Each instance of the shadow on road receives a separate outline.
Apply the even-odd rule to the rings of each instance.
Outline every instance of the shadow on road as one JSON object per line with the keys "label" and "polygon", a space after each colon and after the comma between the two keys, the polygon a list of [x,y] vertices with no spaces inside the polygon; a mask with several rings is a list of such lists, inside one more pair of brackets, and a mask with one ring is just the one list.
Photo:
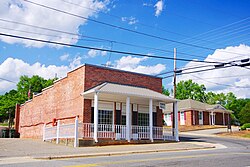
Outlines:
{"label": "shadow on road", "polygon": [[179,138],[181,142],[195,142],[193,141],[198,142],[206,142],[206,141],[201,139],[198,137],[184,136],[180,136]]}

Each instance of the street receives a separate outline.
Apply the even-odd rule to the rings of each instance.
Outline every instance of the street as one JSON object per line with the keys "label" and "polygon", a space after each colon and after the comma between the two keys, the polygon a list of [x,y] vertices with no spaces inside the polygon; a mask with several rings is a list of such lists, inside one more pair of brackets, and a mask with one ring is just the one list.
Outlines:
{"label": "street", "polygon": [[177,151],[152,153],[132,154],[125,155],[105,156],[92,157],[78,158],[64,159],[48,160],[32,159],[21,157],[17,160],[14,160],[13,163],[0,163],[0,166],[12,167],[41,166],[53,166],[57,167],[66,166],[78,167],[105,166],[145,166],[149,167],[160,166],[182,166],[186,167],[201,166],[214,166],[243,167],[250,166],[250,140],[227,138],[192,135],[184,135],[182,134],[180,138],[182,142],[202,142],[215,143],[220,145],[215,149],[194,150],[184,151]]}

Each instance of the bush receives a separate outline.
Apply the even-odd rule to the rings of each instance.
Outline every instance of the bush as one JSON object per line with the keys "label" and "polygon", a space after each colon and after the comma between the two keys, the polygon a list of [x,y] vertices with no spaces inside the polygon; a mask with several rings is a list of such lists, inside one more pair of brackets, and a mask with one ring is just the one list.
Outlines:
{"label": "bush", "polygon": [[246,123],[241,126],[241,130],[246,130],[246,128],[250,128],[250,123]]}

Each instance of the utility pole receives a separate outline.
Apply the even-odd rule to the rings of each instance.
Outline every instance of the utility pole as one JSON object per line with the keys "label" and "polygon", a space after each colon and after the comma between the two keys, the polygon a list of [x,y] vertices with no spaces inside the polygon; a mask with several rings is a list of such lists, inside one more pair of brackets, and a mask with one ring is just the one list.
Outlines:
{"label": "utility pole", "polygon": [[176,48],[174,48],[174,73],[173,86],[173,97],[176,98]]}
{"label": "utility pole", "polygon": [[[176,98],[176,48],[174,48],[174,70],[172,71],[174,71],[173,86],[173,97]],[[173,107],[172,120],[172,133],[174,137],[175,135],[175,118],[174,109],[174,105],[173,103]]]}

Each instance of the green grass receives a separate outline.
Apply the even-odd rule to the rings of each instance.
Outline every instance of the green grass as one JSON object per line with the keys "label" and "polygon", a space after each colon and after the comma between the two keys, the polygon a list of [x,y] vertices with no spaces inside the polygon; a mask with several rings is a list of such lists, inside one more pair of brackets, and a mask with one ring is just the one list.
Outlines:
{"label": "green grass", "polygon": [[249,138],[250,138],[250,134],[247,134],[242,137]]}
{"label": "green grass", "polygon": [[0,126],[8,126],[8,123],[0,123]]}

